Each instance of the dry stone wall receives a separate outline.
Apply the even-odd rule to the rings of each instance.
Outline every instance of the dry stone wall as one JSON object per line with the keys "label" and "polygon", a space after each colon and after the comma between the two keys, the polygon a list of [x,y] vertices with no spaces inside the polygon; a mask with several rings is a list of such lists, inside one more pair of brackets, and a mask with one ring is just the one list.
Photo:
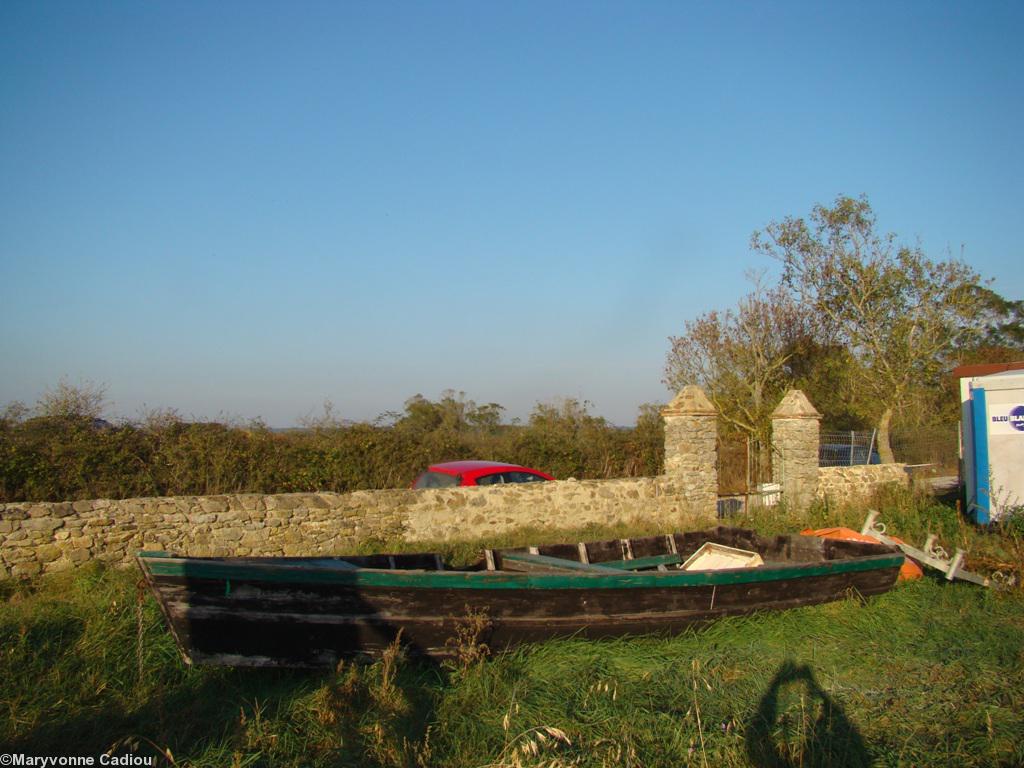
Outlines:
{"label": "dry stone wall", "polygon": [[863,502],[885,485],[894,484],[906,487],[909,483],[905,464],[894,463],[890,464],[820,467],[818,476],[817,498],[825,500],[833,504],[845,504]]}
{"label": "dry stone wall", "polygon": [[[716,519],[717,482],[716,413],[702,390],[689,385],[663,410],[666,439],[664,476],[634,479],[571,481],[445,489],[361,491],[352,493],[243,494],[207,497],[150,498],[0,505],[0,577],[23,577],[72,568],[93,558],[119,564],[130,563],[136,549],[157,549],[192,556],[245,556],[309,555],[345,553],[368,539],[416,541],[487,537],[525,526],[566,528],[640,520],[673,529],[706,525]],[[773,415],[774,468],[787,502],[799,507],[816,497],[843,504],[868,494],[887,482],[908,482],[902,464],[818,469],[818,413],[798,390],[789,391]]]}
{"label": "dry stone wall", "polygon": [[303,493],[273,495],[247,494],[206,497],[151,498],[0,505],[0,576],[27,576],[68,569],[93,558],[118,564],[129,563],[138,549],[166,550],[189,556],[278,555],[307,555],[344,553],[369,538],[409,541],[483,537],[526,526],[565,528],[640,519],[660,522],[671,528],[713,521],[715,506],[694,506],[672,479],[657,477],[619,480],[561,481],[534,484],[423,490],[363,491],[345,494]]}

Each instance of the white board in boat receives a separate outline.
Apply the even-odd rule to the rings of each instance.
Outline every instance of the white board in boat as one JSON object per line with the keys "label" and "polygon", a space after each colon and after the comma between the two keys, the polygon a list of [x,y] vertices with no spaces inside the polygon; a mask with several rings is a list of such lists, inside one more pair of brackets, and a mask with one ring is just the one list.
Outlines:
{"label": "white board in boat", "polygon": [[739,549],[711,542],[707,542],[702,546],[682,564],[682,570],[695,571],[718,570],[736,568],[753,568],[763,565],[764,561],[757,552]]}

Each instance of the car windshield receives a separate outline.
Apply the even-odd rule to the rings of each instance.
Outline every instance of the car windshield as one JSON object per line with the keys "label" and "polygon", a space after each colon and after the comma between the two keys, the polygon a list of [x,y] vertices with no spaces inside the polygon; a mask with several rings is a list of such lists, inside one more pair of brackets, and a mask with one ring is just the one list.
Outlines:
{"label": "car windshield", "polygon": [[415,489],[428,488],[444,488],[457,486],[459,482],[459,476],[439,472],[427,471],[420,475],[416,480],[413,486]]}
{"label": "car windshield", "polygon": [[542,482],[546,479],[530,472],[520,471],[505,471],[482,476],[477,479],[477,485],[485,485],[507,483],[519,483]]}

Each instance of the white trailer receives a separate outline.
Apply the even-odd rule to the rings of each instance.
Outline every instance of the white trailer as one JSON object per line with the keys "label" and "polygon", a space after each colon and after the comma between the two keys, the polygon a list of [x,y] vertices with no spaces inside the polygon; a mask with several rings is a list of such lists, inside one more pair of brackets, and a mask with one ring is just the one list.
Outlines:
{"label": "white trailer", "polygon": [[[1024,509],[1024,362],[994,366],[967,366],[954,372],[960,375],[961,417],[961,480],[965,487],[968,513],[979,523],[987,523]],[[999,372],[972,374],[980,370],[1002,368]]]}

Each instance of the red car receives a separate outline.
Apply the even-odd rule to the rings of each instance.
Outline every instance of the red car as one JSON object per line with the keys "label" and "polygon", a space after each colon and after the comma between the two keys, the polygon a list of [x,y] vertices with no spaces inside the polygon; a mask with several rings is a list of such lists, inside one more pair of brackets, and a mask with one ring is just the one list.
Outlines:
{"label": "red car", "polygon": [[417,477],[411,487],[415,489],[463,486],[479,486],[508,483],[525,483],[551,481],[556,478],[541,471],[517,465],[498,462],[466,460],[443,463],[432,465]]}

